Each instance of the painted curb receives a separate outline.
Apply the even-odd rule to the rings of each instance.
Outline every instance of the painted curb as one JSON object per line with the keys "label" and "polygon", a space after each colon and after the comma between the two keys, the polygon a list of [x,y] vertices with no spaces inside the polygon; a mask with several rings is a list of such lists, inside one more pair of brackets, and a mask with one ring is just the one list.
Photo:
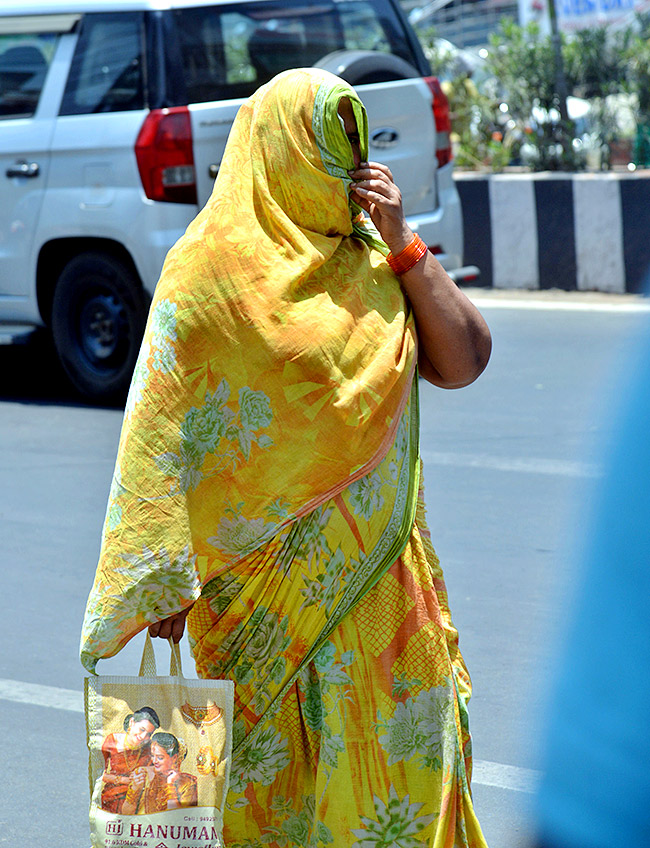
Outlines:
{"label": "painted curb", "polygon": [[464,265],[477,265],[481,271],[479,286],[510,289],[554,289],[638,293],[648,289],[650,281],[650,174],[604,173],[578,173],[482,174],[456,171],[454,180],[461,199],[464,231]]}

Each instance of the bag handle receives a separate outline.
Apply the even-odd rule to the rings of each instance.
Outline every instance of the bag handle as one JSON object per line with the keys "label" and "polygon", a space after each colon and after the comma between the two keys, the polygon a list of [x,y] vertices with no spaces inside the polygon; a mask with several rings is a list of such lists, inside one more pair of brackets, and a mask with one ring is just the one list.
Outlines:
{"label": "bag handle", "polygon": [[[157,676],[156,659],[152,641],[148,629],[146,632],[145,641],[139,673],[141,677]],[[171,652],[170,663],[170,676],[182,677],[182,665],[179,645],[170,637],[168,640]]]}

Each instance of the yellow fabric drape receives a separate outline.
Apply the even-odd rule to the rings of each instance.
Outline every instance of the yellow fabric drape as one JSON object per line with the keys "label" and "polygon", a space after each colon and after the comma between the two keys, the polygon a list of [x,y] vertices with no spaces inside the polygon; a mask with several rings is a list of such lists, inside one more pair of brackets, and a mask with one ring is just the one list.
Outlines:
{"label": "yellow fabric drape", "polygon": [[[283,692],[279,709],[258,719],[254,715],[257,700],[263,702],[268,688],[261,675],[251,675],[251,684],[237,682],[233,759],[224,820],[224,837],[227,848],[340,848],[487,848],[473,808],[470,790],[472,756],[467,711],[472,686],[458,646],[458,635],[451,619],[443,575],[425,521],[422,490],[408,544],[390,568],[340,622],[311,661],[302,667],[293,684]],[[191,630],[199,635],[197,667],[201,675],[218,675],[229,666],[228,633],[235,630],[235,644],[241,633],[236,621],[243,615],[237,574],[228,577],[198,602],[190,615]],[[266,677],[279,653],[290,658],[296,637],[301,631],[301,609],[283,618],[280,604],[288,589],[286,577],[276,572],[272,579],[279,597],[274,608],[263,614],[246,650],[252,666],[266,668]]]}
{"label": "yellow fabric drape", "polygon": [[168,255],[155,295],[127,403],[96,577],[87,608],[81,647],[82,663],[93,671],[98,658],[112,655],[149,622],[173,614],[192,602],[211,578],[274,538],[282,527],[309,513],[374,469],[390,449],[407,402],[415,366],[415,326],[398,281],[373,245],[369,226],[352,222],[358,210],[349,206],[347,169],[353,166],[351,149],[335,110],[343,93],[353,102],[364,144],[365,112],[352,88],[323,71],[301,70],[281,75],[250,98],[237,114],[210,201]]}
{"label": "yellow fabric drape", "polygon": [[367,156],[366,114],[353,89],[324,71],[302,70],[280,74],[242,106],[233,127],[210,201],[168,256],[156,292],[127,404],[95,582],[88,602],[81,646],[82,662],[92,671],[99,658],[114,655],[138,630],[195,602],[187,622],[199,675],[235,679],[235,722],[231,782],[224,822],[228,848],[395,848],[486,848],[470,797],[471,752],[466,707],[471,688],[449,613],[442,573],[428,538],[419,483],[415,323],[398,281],[384,260],[385,247],[348,197],[352,152],[336,111],[341,96],[350,97],[360,132],[362,155]]}

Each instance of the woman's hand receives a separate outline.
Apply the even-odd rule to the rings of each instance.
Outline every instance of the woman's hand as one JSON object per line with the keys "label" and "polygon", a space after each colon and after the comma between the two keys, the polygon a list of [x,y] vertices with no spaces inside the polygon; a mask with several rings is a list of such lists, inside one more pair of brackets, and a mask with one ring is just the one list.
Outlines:
{"label": "woman's hand", "polygon": [[147,771],[146,767],[139,767],[129,777],[129,784],[126,796],[123,802],[121,812],[125,815],[131,815],[135,814],[140,799],[145,785],[147,775]]}
{"label": "woman's hand", "polygon": [[413,238],[413,234],[406,221],[403,210],[401,193],[394,181],[390,169],[380,162],[361,163],[357,170],[349,172],[353,181],[351,196],[369,215],[374,225],[391,251],[395,255],[408,245]]}
{"label": "woman's hand", "polygon": [[126,782],[133,784],[136,789],[139,789],[143,787],[145,783],[147,775],[145,767],[140,767],[128,777]]}
{"label": "woman's hand", "polygon": [[180,784],[181,780],[180,772],[175,770],[169,773],[166,780],[167,784],[172,788],[173,796],[168,798],[167,805],[167,809],[178,809],[182,807],[181,788]]}
{"label": "woman's hand", "polygon": [[[417,327],[419,344],[418,361],[420,375],[430,382],[444,388],[459,388],[472,382],[481,374],[488,362],[491,350],[491,336],[486,323],[476,308],[454,283],[433,254],[427,252],[421,260],[400,276],[400,282],[412,306]],[[360,163],[359,169],[349,172],[353,182],[350,196],[367,212],[394,257],[412,242],[413,236],[404,216],[401,194],[388,167],[376,162]]]}
{"label": "woman's hand", "polygon": [[180,612],[170,617],[154,623],[149,626],[149,633],[152,638],[157,637],[167,639],[172,638],[175,643],[180,642],[184,632],[186,618],[192,608],[193,604]]}
{"label": "woman's hand", "polygon": [[104,771],[102,778],[104,785],[115,785],[130,782],[130,776],[124,776],[114,773],[108,771]]}

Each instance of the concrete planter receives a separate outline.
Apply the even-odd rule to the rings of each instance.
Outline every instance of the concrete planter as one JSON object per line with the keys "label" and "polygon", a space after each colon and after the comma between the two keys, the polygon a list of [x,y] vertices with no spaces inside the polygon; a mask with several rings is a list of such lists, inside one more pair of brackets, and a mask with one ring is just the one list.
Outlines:
{"label": "concrete planter", "polygon": [[465,245],[464,264],[477,265],[481,271],[480,286],[500,288],[588,290],[640,293],[650,284],[650,174],[646,171],[639,173],[525,173],[485,174],[456,171],[455,179],[462,203]]}

